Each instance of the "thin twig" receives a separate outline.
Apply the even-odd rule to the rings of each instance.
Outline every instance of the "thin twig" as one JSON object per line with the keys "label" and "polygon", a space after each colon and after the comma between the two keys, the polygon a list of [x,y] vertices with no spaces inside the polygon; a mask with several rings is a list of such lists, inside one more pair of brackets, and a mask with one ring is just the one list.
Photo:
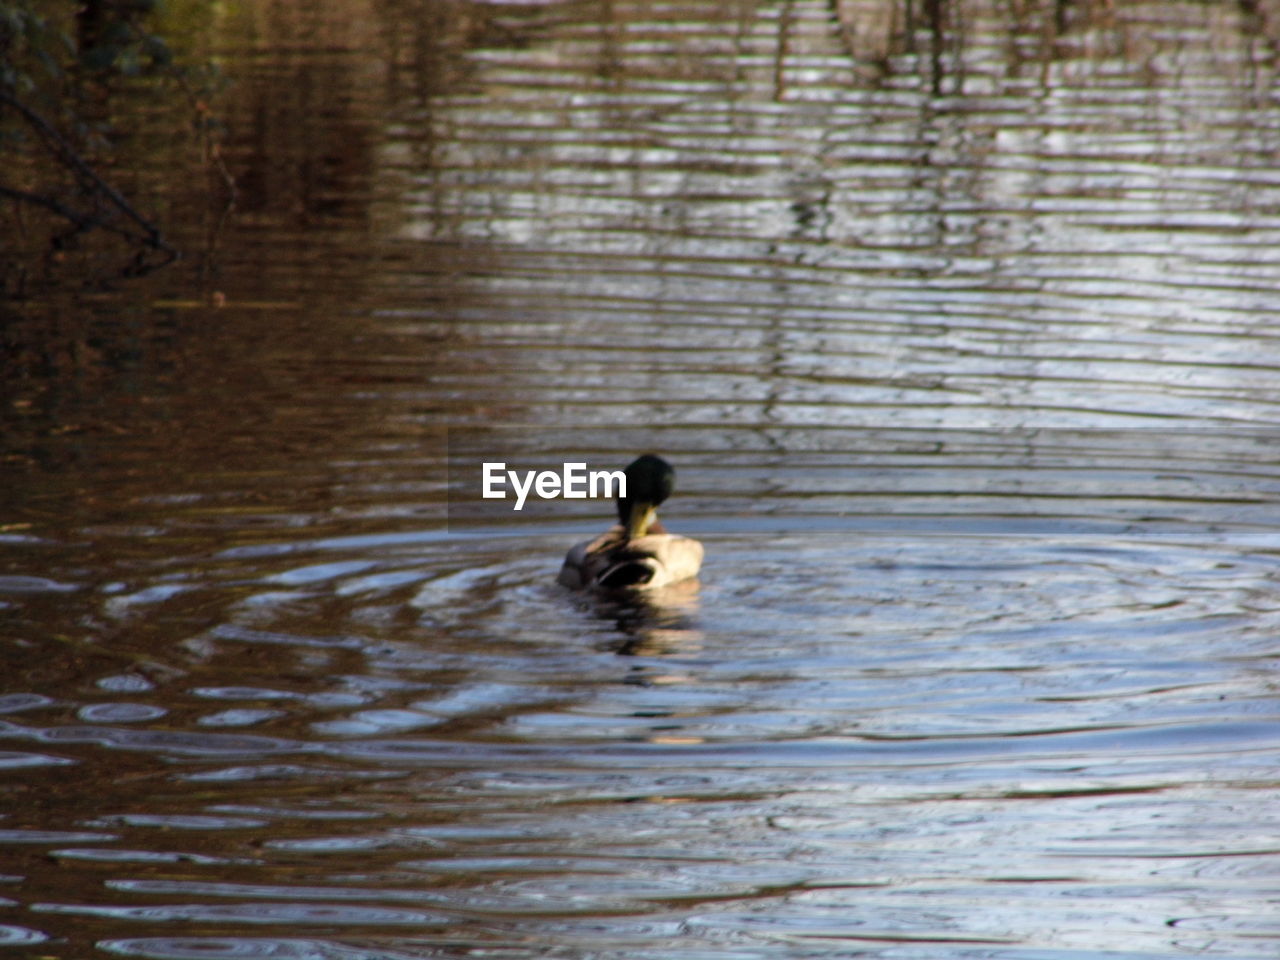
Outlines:
{"label": "thin twig", "polygon": [[100,177],[67,141],[43,116],[5,90],[0,88],[0,105],[8,106],[21,115],[26,122],[38,132],[52,151],[65,166],[72,170],[97,191],[108,199],[120,211],[140,226],[145,232],[144,243],[157,249],[170,253],[177,253],[163,238],[158,228],[136,211],[118,191]]}
{"label": "thin twig", "polygon": [[0,185],[0,196],[9,199],[45,208],[72,222],[75,226],[81,229],[102,228],[118,234],[135,242],[150,243],[150,239],[98,217],[86,216],[54,198],[44,195]]}

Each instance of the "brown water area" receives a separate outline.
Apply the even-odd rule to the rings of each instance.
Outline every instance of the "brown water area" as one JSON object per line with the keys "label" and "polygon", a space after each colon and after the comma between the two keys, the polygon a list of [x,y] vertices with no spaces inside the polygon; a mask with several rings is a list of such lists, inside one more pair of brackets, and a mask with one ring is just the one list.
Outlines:
{"label": "brown water area", "polygon": [[[127,243],[100,230],[54,256],[34,214],[6,206],[0,283],[0,949],[13,957],[324,960],[403,958],[1070,960],[1280,956],[1280,8],[1271,3],[696,0],[665,2],[266,1],[209,7],[192,52],[218,62],[229,84],[218,100],[235,203],[155,90],[114,102],[122,135],[107,173],[184,255],[168,267],[138,272]],[[611,522],[608,500],[487,500],[476,495],[482,462],[617,469],[642,451],[661,451],[679,471],[664,523],[706,545],[701,580],[643,598],[580,597],[554,583],[565,549]]]}

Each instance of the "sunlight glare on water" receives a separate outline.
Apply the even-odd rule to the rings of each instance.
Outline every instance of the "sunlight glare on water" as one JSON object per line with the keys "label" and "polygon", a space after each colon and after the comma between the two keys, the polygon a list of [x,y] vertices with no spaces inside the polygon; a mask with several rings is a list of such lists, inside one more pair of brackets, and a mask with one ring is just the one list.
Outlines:
{"label": "sunlight glare on water", "polygon": [[[171,212],[188,257],[167,271],[106,283],[89,249],[44,296],[6,304],[0,603],[8,668],[0,693],[0,944],[43,956],[345,960],[400,958],[998,958],[1008,960],[1275,956],[1280,898],[1276,408],[1277,16],[1270,4],[753,2],[327,3],[227,11],[208,41],[232,81],[224,97],[237,206],[215,218],[178,161],[136,157],[141,192]],[[706,544],[701,579],[635,598],[573,595],[554,583],[566,547],[612,521],[611,503],[480,501],[479,464],[619,466],[646,449],[671,458],[680,476],[663,521]]]}

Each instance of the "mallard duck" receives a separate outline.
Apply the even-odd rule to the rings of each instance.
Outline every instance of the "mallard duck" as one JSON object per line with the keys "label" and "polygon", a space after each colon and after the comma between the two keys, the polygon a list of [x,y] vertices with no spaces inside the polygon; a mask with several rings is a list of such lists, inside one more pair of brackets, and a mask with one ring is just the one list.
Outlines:
{"label": "mallard duck", "polygon": [[670,496],[674,488],[675,471],[663,458],[645,453],[625,468],[627,496],[616,499],[620,523],[593,539],[581,542],[570,549],[558,577],[558,582],[573,589],[628,590],[651,589],[689,579],[697,575],[703,556],[703,547],[698,541],[666,532],[656,517],[656,508]]}

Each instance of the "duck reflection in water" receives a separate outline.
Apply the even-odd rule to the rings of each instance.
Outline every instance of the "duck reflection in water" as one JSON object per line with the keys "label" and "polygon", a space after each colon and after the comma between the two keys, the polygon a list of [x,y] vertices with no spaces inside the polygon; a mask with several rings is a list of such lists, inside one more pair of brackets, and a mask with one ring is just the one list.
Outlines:
{"label": "duck reflection in water", "polygon": [[[619,639],[599,645],[601,649],[610,650],[620,655],[645,657],[686,656],[693,654],[701,647],[703,632],[695,626],[700,585],[696,579],[688,579],[681,582],[653,590],[624,595],[617,592],[593,594],[591,598],[593,614],[601,620],[613,622]],[[627,682],[657,682],[646,670],[643,676],[630,676]]]}
{"label": "duck reflection in water", "polygon": [[591,591],[598,617],[615,621],[625,640],[617,650],[618,654],[651,655],[687,650],[701,635],[687,626],[689,616],[696,610],[699,585],[697,578],[704,552],[701,542],[666,532],[656,515],[657,508],[674,490],[675,471],[667,461],[653,454],[644,454],[625,468],[627,496],[617,498],[618,524],[593,539],[579,543],[569,550],[557,580],[570,589]]}

